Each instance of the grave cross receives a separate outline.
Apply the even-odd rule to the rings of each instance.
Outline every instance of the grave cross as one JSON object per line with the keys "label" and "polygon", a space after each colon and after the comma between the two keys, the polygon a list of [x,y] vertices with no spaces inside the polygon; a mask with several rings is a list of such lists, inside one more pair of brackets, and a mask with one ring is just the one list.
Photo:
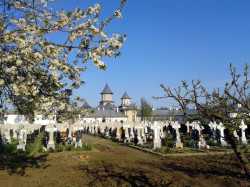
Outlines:
{"label": "grave cross", "polygon": [[245,125],[244,121],[241,121],[240,130],[241,128],[241,144],[247,144],[247,138],[246,140],[245,130],[247,129],[247,125]]}
{"label": "grave cross", "polygon": [[47,149],[55,149],[55,145],[53,137],[54,133],[54,131],[57,131],[57,128],[54,127],[54,124],[49,124],[48,126],[47,124],[46,131],[49,132],[49,140],[47,145]]}
{"label": "grave cross", "polygon": [[155,149],[161,147],[161,140],[159,136],[160,134],[160,126],[158,126],[157,122],[154,122],[153,126],[150,127],[153,129],[154,133],[154,137],[152,146],[154,150]]}
{"label": "grave cross", "polygon": [[217,127],[218,131],[219,129],[220,135],[220,142],[222,146],[226,146],[227,144],[225,140],[224,139],[224,130],[225,128],[223,124],[221,122]]}
{"label": "grave cross", "polygon": [[172,127],[175,129],[176,133],[176,148],[183,148],[183,143],[181,141],[180,137],[179,128],[182,126],[176,121],[175,121]]}
{"label": "grave cross", "polygon": [[17,149],[22,149],[24,152],[25,148],[26,140],[24,142],[24,140],[26,137],[26,129],[25,131],[24,126],[21,126],[19,130],[17,130],[18,134],[19,144],[17,145]]}

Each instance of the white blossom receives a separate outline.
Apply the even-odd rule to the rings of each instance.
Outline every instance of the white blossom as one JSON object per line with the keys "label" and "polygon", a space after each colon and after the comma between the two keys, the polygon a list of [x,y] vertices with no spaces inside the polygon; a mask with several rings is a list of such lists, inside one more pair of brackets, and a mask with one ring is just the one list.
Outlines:
{"label": "white blossom", "polygon": [[[119,50],[122,46],[125,39],[117,33],[109,35],[105,33],[104,29],[108,23],[104,23],[105,27],[99,24],[99,17],[101,5],[97,4],[84,10],[77,8],[71,11],[60,10],[56,11],[49,7],[50,3],[45,0],[38,0],[30,1],[22,0],[18,1],[6,0],[0,0],[2,4],[6,3],[9,7],[5,11],[6,16],[0,29],[0,39],[1,43],[0,48],[0,60],[1,66],[0,81],[1,93],[0,97],[5,99],[6,102],[19,101],[14,103],[15,107],[26,106],[32,106],[33,112],[48,113],[52,107],[57,107],[63,110],[74,110],[67,103],[71,93],[66,89],[77,89],[82,83],[81,73],[87,69],[86,62],[92,62],[98,69],[104,69],[108,66],[102,60],[104,56],[113,57]],[[114,16],[120,19],[122,18],[120,11],[115,11]],[[53,34],[57,34],[61,37],[59,41],[54,41]],[[70,62],[67,57],[72,57],[73,55],[77,56]],[[34,2],[35,8],[31,10],[30,7],[33,7]],[[113,20],[112,16],[106,20]],[[55,0],[49,0],[51,3]],[[70,82],[68,85],[64,82]]]}

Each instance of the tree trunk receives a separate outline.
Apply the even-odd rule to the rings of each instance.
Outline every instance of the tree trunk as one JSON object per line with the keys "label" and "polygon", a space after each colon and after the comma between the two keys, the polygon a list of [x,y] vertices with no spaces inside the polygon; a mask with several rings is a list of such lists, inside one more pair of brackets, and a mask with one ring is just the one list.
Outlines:
{"label": "tree trunk", "polygon": [[230,131],[228,128],[226,134],[227,135],[226,138],[231,145],[237,157],[243,165],[244,170],[247,176],[250,178],[250,165],[249,161],[245,155],[242,151],[239,144],[237,139],[236,138],[233,133],[233,131]]}

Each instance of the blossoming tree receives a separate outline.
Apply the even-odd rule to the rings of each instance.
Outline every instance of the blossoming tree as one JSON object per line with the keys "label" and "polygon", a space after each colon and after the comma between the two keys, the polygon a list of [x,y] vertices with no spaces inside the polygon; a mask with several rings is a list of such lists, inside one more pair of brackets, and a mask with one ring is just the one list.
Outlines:
{"label": "blossoming tree", "polygon": [[[91,62],[98,68],[105,70],[107,66],[102,60],[103,56],[115,57],[120,55],[120,50],[127,35],[122,36],[118,33],[109,35],[104,31],[106,27],[114,18],[122,19],[121,12],[127,0],[122,0],[118,9],[112,13],[110,17],[102,21],[100,19],[101,4],[97,4],[84,10],[77,8],[73,11],[58,10],[56,11],[49,7],[55,0],[0,0],[0,102],[2,110],[6,102],[10,103],[17,109],[18,113],[28,115],[30,119],[33,119],[35,113],[49,114],[55,110],[73,111],[69,101],[73,90],[78,88],[84,83],[81,79],[81,72],[86,71],[86,63]],[[50,36],[56,33],[62,33],[61,41],[52,41]],[[69,55],[75,55],[74,61],[67,61]],[[83,101],[79,96],[76,100]]]}

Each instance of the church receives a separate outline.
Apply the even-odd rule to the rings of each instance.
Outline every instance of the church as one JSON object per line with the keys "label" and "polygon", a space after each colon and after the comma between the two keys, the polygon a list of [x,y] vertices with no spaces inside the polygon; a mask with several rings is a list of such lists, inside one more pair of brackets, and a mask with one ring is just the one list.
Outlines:
{"label": "church", "polygon": [[99,104],[96,108],[92,108],[87,102],[84,103],[82,107],[88,111],[89,111],[87,115],[83,117],[83,122],[97,122],[101,123],[110,122],[137,122],[138,120],[137,115],[137,111],[136,107],[131,104],[131,99],[125,91],[124,95],[121,98],[121,105],[117,107],[112,99],[113,92],[111,90],[108,85],[107,83],[103,90],[100,94],[102,99]]}

